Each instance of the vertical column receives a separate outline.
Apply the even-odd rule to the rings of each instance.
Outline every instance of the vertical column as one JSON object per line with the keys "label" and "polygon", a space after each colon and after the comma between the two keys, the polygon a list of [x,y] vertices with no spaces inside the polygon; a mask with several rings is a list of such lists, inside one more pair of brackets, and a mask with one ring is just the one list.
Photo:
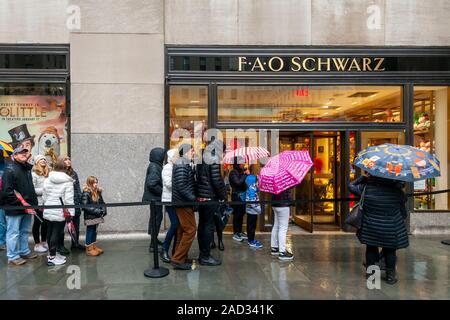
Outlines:
{"label": "vertical column", "polygon": [[[441,163],[441,176],[436,179],[436,190],[448,189],[448,138],[447,134],[448,126],[448,93],[446,88],[441,90],[436,90],[435,94],[435,153]],[[437,194],[435,197],[435,209],[448,209],[448,198],[447,194]]]}

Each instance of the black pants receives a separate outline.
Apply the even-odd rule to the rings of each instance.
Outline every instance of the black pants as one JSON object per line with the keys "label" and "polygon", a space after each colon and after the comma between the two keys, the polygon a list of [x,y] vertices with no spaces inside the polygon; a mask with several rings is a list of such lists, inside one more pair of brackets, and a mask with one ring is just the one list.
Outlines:
{"label": "black pants", "polygon": [[[385,258],[386,264],[386,270],[395,270],[396,262],[396,249],[386,248],[382,248],[382,251]],[[375,265],[375,263],[379,261],[380,257],[379,248],[377,247],[371,246],[367,246],[366,249],[366,266]]]}
{"label": "black pants", "polygon": [[[222,241],[223,237],[223,230],[221,228],[220,222],[218,221],[219,219],[216,215],[214,218],[215,227],[217,235],[217,237],[219,242]],[[214,237],[213,235],[212,241],[214,241]]]}
{"label": "black pants", "polygon": [[257,219],[258,215],[248,214],[247,215],[247,230],[248,242],[252,241],[255,239],[255,235],[257,224]]}
{"label": "black pants", "polygon": [[37,244],[41,242],[47,241],[47,221],[43,219],[43,210],[42,210],[37,209],[36,212],[37,216],[42,219],[43,222],[42,222],[34,216],[33,228],[32,226],[32,232],[35,244]]}
{"label": "black pants", "polygon": [[79,235],[80,223],[80,219],[81,213],[78,213],[76,212],[75,216],[74,216],[72,221],[74,222],[76,231],[75,242],[74,239],[70,239],[72,240],[72,246],[78,245],[79,243]]}
{"label": "black pants", "polygon": [[62,234],[64,237],[64,233],[65,221],[58,222],[56,221],[48,221],[47,219],[47,240],[49,248],[49,255],[51,256],[55,256],[58,247],[61,243],[61,236]]}
{"label": "black pants", "polygon": [[152,227],[152,219],[156,218],[156,236],[158,236],[162,221],[163,215],[162,206],[155,206],[155,211],[154,213],[150,212],[150,217],[148,227],[148,234],[151,235]]}
{"label": "black pants", "polygon": [[[233,233],[242,233],[243,219],[246,212],[245,209],[245,205],[243,204],[241,205],[234,205],[232,206],[233,210]],[[240,201],[239,197],[233,193],[232,197],[232,201]]]}
{"label": "black pants", "polygon": [[208,259],[210,255],[211,243],[214,240],[215,218],[214,218],[216,210],[220,210],[218,205],[213,205],[209,206],[199,206],[199,219],[197,237],[199,245],[200,254],[200,258]]}

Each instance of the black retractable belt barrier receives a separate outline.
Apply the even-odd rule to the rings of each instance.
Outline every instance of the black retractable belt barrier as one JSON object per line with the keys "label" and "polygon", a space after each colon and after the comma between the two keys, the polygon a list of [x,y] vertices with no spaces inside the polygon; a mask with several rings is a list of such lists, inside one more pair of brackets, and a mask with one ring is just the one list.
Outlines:
{"label": "black retractable belt barrier", "polygon": [[[214,204],[226,204],[230,205],[249,204],[292,204],[312,202],[347,202],[360,200],[357,198],[336,198],[334,199],[317,199],[305,200],[303,199],[291,200],[247,201],[243,203],[242,201],[233,201],[221,202],[217,201],[189,202],[176,202],[178,203],[155,201],[155,200],[143,202],[112,203],[106,204],[73,205],[58,205],[44,206],[40,205],[28,206],[0,206],[0,209],[9,210],[18,210],[26,208],[39,209],[51,209],[74,208],[105,207],[117,207],[138,206],[149,205],[151,214],[151,234],[153,246],[154,266],[144,271],[144,276],[152,278],[159,278],[167,276],[170,271],[166,268],[159,266],[158,248],[156,224],[156,206],[168,205],[187,206],[202,206]],[[446,189],[430,192],[414,193],[406,194],[407,197],[445,193],[449,193],[450,189]],[[450,245],[450,240],[442,240],[441,243],[446,245]]]}
{"label": "black retractable belt barrier", "polygon": [[157,234],[156,208],[155,202],[156,201],[152,200],[150,206],[150,210],[151,214],[150,218],[151,222],[151,240],[153,248],[153,252],[154,264],[153,268],[150,268],[144,271],[144,276],[152,278],[161,278],[166,276],[169,274],[169,270],[167,268],[161,267],[159,265],[158,251]]}

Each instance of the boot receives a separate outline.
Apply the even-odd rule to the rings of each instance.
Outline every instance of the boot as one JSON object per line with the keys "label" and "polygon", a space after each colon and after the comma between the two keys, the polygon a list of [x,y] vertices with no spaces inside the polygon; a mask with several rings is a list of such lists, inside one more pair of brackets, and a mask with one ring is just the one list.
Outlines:
{"label": "boot", "polygon": [[91,245],[87,245],[86,248],[86,254],[89,256],[98,256],[100,253],[96,250],[95,249],[92,243]]}
{"label": "boot", "polygon": [[99,248],[96,244],[97,243],[93,243],[93,246],[96,251],[100,253],[98,254],[102,254],[104,252],[103,249]]}
{"label": "boot", "polygon": [[224,245],[222,240],[221,238],[218,242],[218,248],[220,251],[224,251]]}
{"label": "boot", "polygon": [[170,263],[171,261],[170,257],[167,250],[162,250],[161,254],[160,252],[160,257],[162,260],[162,261],[166,263]]}
{"label": "boot", "polygon": [[387,269],[386,272],[386,280],[385,278],[387,284],[393,285],[398,281],[396,277],[396,271],[391,269]]}

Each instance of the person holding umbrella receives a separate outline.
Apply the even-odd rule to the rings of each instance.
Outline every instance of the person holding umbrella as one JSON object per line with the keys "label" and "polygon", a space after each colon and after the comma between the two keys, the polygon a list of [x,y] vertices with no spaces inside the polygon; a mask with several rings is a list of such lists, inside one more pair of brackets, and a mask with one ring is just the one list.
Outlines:
{"label": "person holding umbrella", "polygon": [[274,214],[274,224],[272,229],[271,242],[271,255],[278,256],[279,260],[288,261],[293,259],[293,254],[286,250],[286,237],[288,229],[290,210],[290,206],[294,204],[287,202],[292,200],[291,188],[296,185],[300,184],[313,165],[309,152],[304,150],[302,151],[285,151],[269,159],[267,163],[261,171],[260,178],[260,188],[261,190],[272,194],[272,201],[280,201],[273,203],[272,207]]}
{"label": "person holding umbrella", "polygon": [[407,217],[406,202],[406,197],[403,191],[406,182],[411,182],[441,175],[440,174],[439,161],[432,155],[410,146],[384,144],[377,146],[370,147],[360,152],[354,162],[355,166],[364,170],[365,174],[354,181],[349,185],[350,192],[363,198],[362,220],[361,225],[357,232],[357,236],[360,242],[366,245],[366,266],[376,265],[380,260],[379,248],[382,248],[386,267],[386,283],[391,284],[397,283],[396,272],[396,250],[410,246],[405,221]]}

